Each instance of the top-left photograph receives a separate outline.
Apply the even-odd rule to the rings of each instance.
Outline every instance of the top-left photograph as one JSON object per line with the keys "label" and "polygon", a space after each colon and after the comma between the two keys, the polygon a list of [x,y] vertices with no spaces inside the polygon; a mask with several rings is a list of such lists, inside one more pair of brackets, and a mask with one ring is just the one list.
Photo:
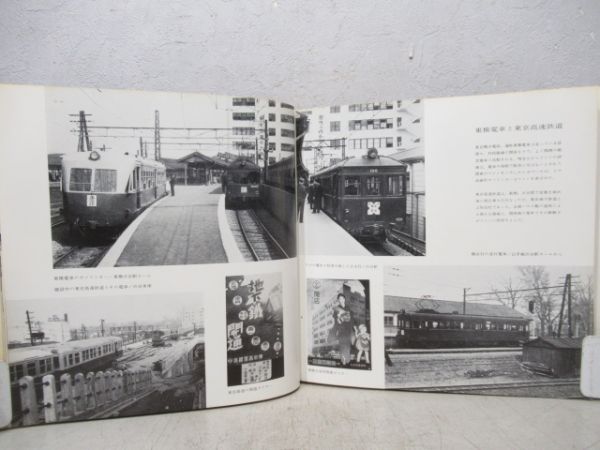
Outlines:
{"label": "top-left photograph", "polygon": [[305,123],[292,105],[271,99],[207,95],[85,89],[47,88],[46,93],[46,125],[53,268],[71,268],[205,264],[283,259],[296,256],[296,218],[295,181],[297,138],[303,135]]}

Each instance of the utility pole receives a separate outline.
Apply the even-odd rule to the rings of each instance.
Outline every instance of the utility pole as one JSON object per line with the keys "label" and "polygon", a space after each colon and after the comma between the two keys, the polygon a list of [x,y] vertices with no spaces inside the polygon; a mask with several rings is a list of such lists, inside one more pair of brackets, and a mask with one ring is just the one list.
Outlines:
{"label": "utility pole", "polygon": [[137,324],[135,320],[134,322],[134,326],[133,341],[136,342],[137,330]]}
{"label": "utility pole", "polygon": [[342,140],[342,160],[344,160],[346,159],[345,144],[346,138],[344,137],[340,140]]}
{"label": "utility pole", "polygon": [[265,119],[264,122],[265,144],[264,142],[264,177],[266,181],[267,176],[268,166],[268,155],[269,151],[268,146],[269,142],[268,133],[268,120]]}
{"label": "utility pole", "polygon": [[[561,337],[562,329],[563,318],[565,303],[568,291],[568,286],[570,277],[570,273],[565,276],[565,282],[564,282],[562,298],[560,311],[559,316],[559,321],[558,326],[557,337]],[[569,307],[568,313],[570,317],[570,305]]]}
{"label": "utility pole", "polygon": [[470,289],[468,288],[463,288],[463,315],[466,315],[466,303],[467,291]]}
{"label": "utility pole", "polygon": [[567,274],[567,281],[568,289],[567,287],[568,305],[568,337],[572,339],[572,317],[571,308],[572,304],[571,285],[571,274]]}
{"label": "utility pole", "polygon": [[155,125],[154,134],[155,160],[158,161],[161,159],[161,154],[160,131],[160,126],[159,111],[155,109]]}
{"label": "utility pole", "polygon": [[140,147],[139,150],[139,154],[142,158],[143,156],[144,145],[142,136],[140,136],[139,139],[139,143]]}
{"label": "utility pole", "polygon": [[101,336],[104,337],[105,333],[104,325],[105,321],[106,320],[102,319],[100,321],[101,332]]}
{"label": "utility pole", "polygon": [[69,114],[70,117],[78,117],[78,121],[70,121],[73,122],[77,122],[79,126],[78,127],[78,134],[79,132],[78,141],[78,152],[91,151],[93,147],[89,138],[86,115],[87,116],[91,115],[86,113],[82,110],[77,114]]}
{"label": "utility pole", "polygon": [[31,312],[27,310],[26,313],[28,329],[29,330],[30,342],[32,346],[34,345],[34,341],[32,331],[32,327],[31,323],[32,317],[32,313],[29,313]]}

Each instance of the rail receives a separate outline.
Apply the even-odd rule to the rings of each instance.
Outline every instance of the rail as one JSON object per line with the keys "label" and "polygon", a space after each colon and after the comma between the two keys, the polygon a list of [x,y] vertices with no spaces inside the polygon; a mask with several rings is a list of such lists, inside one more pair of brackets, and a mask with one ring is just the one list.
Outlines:
{"label": "rail", "polygon": [[115,410],[123,403],[130,404],[152,384],[152,373],[150,369],[136,371],[128,370],[122,371],[110,370],[84,374],[79,372],[73,376],[67,373],[60,376],[58,390],[55,375],[47,375],[42,378],[41,396],[32,376],[21,377],[18,381],[22,418],[23,425],[60,422],[101,416]]}
{"label": "rail", "polygon": [[[289,258],[289,256],[273,236],[261,222],[252,210],[236,210],[236,215],[243,238],[251,252],[253,257],[257,261],[274,259],[271,254],[271,252],[268,248],[269,246],[274,247],[274,250],[278,252],[286,258]],[[256,247],[259,243],[264,246],[268,255],[265,257],[261,257]],[[252,222],[259,232],[248,230],[248,221]],[[260,236],[253,239],[252,235],[256,236]]]}

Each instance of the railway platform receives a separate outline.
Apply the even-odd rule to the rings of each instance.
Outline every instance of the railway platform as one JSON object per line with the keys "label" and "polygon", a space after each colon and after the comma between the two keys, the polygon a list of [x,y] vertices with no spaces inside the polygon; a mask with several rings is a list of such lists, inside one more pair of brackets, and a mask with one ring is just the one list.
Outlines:
{"label": "railway platform", "polygon": [[317,214],[313,214],[310,209],[307,201],[304,208],[303,223],[299,226],[302,237],[305,255],[324,255],[347,256],[371,256],[371,253],[357,241],[345,230],[341,227],[325,213],[322,211]]}
{"label": "railway platform", "polygon": [[201,186],[182,186],[175,187],[176,196],[168,196],[158,201],[141,214],[122,234],[100,262],[100,267],[127,266],[174,265],[217,263],[224,263],[228,261],[222,241],[222,225],[218,219],[218,206],[221,195],[220,187],[215,185]]}

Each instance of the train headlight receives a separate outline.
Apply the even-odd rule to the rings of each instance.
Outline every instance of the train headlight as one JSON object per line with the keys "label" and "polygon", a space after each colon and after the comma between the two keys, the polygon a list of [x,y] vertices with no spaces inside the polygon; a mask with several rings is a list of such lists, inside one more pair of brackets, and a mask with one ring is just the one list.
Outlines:
{"label": "train headlight", "polygon": [[350,209],[346,208],[345,210],[344,208],[344,213],[347,214],[351,213],[350,212]]}
{"label": "train headlight", "polygon": [[89,159],[93,161],[96,161],[100,159],[100,154],[96,151],[94,150],[90,152]]}

